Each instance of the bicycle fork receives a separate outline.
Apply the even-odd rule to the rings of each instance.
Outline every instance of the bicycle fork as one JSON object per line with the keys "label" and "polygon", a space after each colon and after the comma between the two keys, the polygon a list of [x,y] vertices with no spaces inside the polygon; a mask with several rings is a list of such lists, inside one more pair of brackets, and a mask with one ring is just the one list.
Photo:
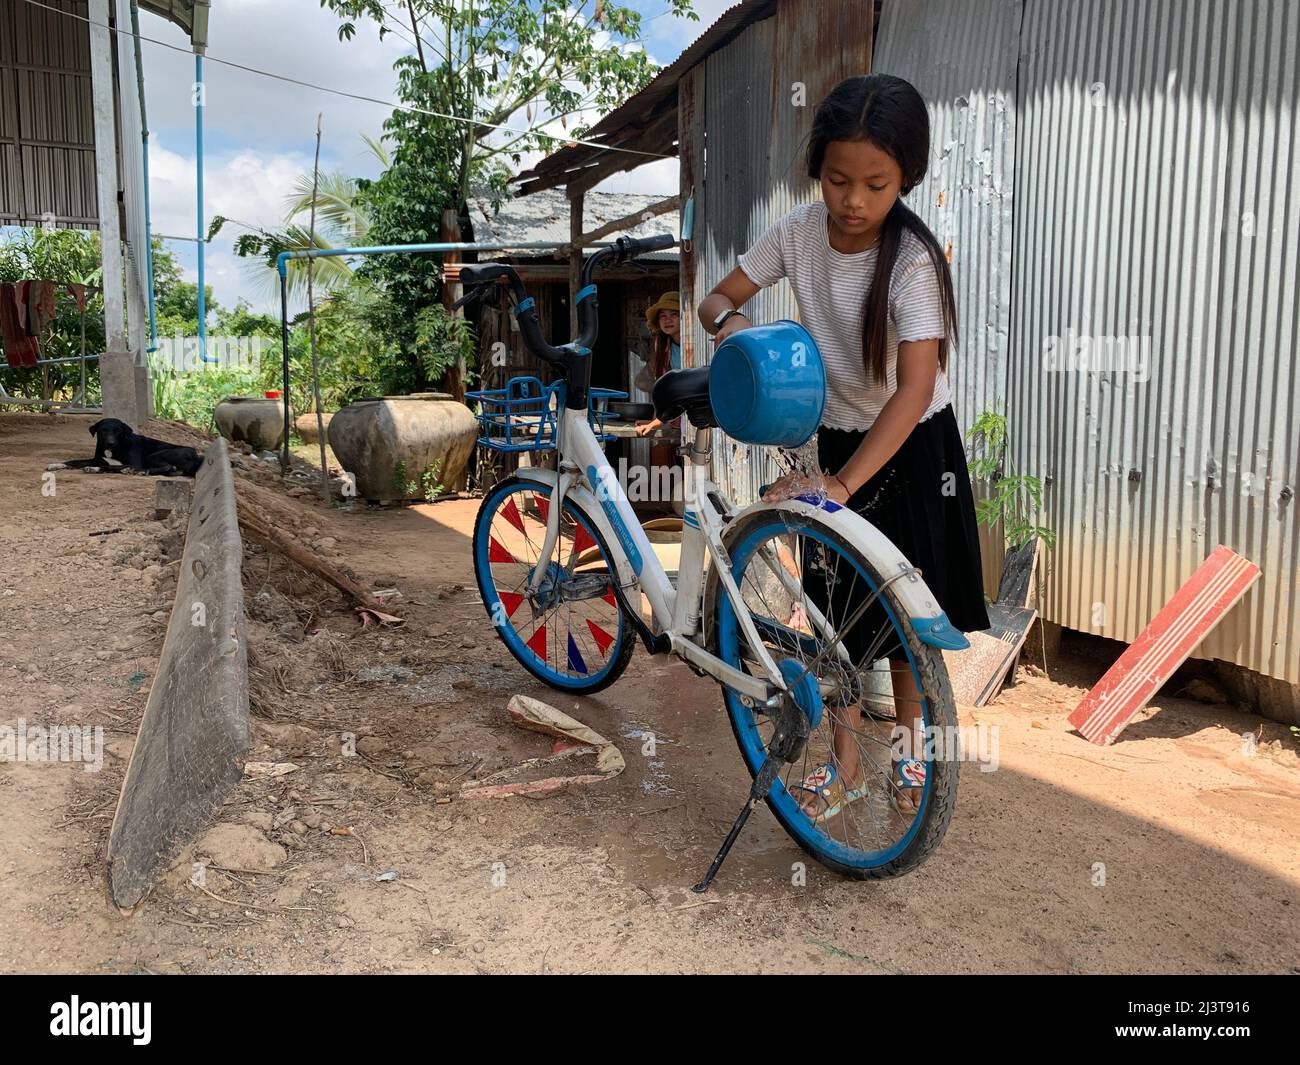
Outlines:
{"label": "bicycle fork", "polygon": [[564,499],[569,489],[577,480],[577,470],[572,464],[561,462],[556,487],[549,501],[545,534],[537,565],[530,577],[527,587],[527,596],[530,602],[534,602],[543,580],[549,573],[552,554],[559,536],[559,529]]}

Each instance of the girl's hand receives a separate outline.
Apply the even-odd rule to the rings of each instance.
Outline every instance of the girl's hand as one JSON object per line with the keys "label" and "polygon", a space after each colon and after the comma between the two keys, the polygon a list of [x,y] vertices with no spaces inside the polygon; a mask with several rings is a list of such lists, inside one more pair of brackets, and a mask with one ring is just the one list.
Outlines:
{"label": "girl's hand", "polygon": [[730,334],[752,327],[753,323],[743,313],[732,315],[718,332],[712,338],[714,346],[720,345]]}
{"label": "girl's hand", "polygon": [[784,475],[771,485],[762,497],[762,502],[777,502],[805,495],[822,496],[836,503],[844,504],[848,503],[848,493],[837,477],[827,477],[820,474],[807,475],[797,472],[792,472]]}
{"label": "girl's hand", "polygon": [[644,437],[662,425],[662,421],[656,418],[646,422],[636,422],[636,432],[638,436]]}

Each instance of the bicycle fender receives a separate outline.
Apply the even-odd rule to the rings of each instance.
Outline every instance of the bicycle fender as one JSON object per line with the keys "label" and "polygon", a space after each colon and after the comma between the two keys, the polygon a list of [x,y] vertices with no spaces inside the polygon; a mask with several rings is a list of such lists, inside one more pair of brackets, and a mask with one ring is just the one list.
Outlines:
{"label": "bicycle fender", "polygon": [[815,519],[861,549],[883,577],[904,574],[890,585],[908,613],[910,623],[920,640],[938,648],[956,650],[969,649],[970,643],[966,636],[952,625],[922,577],[892,541],[864,517],[851,509],[828,499],[819,501],[815,497],[805,496],[773,503],[757,502],[738,512],[729,524],[728,530],[737,526],[743,517],[763,511],[783,511],[798,519]]}

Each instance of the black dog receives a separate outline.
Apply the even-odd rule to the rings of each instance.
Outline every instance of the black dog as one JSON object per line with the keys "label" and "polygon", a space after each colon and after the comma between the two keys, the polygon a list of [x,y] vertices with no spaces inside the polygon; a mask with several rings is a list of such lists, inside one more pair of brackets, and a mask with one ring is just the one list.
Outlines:
{"label": "black dog", "polygon": [[175,445],[137,434],[125,423],[119,419],[105,418],[91,425],[88,430],[97,440],[95,456],[90,459],[75,459],[52,465],[47,469],[73,468],[117,473],[137,472],[149,475],[182,476],[194,477],[204,460],[193,447]]}

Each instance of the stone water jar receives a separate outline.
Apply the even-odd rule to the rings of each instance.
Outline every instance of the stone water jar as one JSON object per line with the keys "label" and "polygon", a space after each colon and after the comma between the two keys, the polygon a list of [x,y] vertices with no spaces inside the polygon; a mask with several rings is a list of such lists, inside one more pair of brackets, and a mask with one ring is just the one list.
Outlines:
{"label": "stone water jar", "polygon": [[282,400],[259,397],[232,396],[224,399],[217,404],[214,410],[214,420],[221,435],[233,443],[244,443],[258,451],[278,451],[284,441],[284,408]]}
{"label": "stone water jar", "polygon": [[[470,410],[447,393],[422,393],[405,396],[393,396],[355,401],[334,414],[327,429],[327,440],[344,472],[354,474],[357,494],[364,499],[383,501],[423,498],[423,476],[427,470],[434,469],[433,475],[444,491],[463,490],[478,435],[478,423]],[[410,481],[418,485],[418,495],[409,496],[406,486]]]}
{"label": "stone water jar", "polygon": [[[305,444],[316,444],[318,439],[317,428],[317,416],[315,412],[299,415],[294,422],[295,429]],[[330,422],[334,415],[330,412],[322,412],[321,418],[325,428],[328,442],[328,429]]]}

